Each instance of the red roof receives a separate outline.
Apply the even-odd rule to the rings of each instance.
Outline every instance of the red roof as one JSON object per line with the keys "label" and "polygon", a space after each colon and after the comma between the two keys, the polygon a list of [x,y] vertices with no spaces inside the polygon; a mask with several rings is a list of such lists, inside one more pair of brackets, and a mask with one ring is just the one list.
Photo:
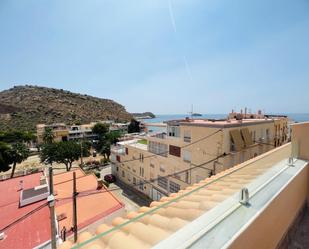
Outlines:
{"label": "red roof", "polygon": [[[0,241],[0,248],[4,248],[25,249],[32,248],[50,240],[50,219],[48,206],[45,206],[38,211],[33,213],[30,212],[45,204],[46,200],[41,201],[19,208],[20,186],[20,181],[23,180],[23,189],[33,188],[34,187],[40,185],[40,177],[42,173],[33,174],[21,177],[18,177],[0,182],[0,229],[1,231],[8,225],[15,221],[17,222],[4,231],[5,235],[5,239]],[[22,216],[24,218],[18,221]]]}
{"label": "red roof", "polygon": [[[97,190],[97,177],[93,174],[86,175],[82,170],[78,169],[76,171],[76,179],[77,191],[82,194],[77,196],[77,213],[78,229],[83,228],[109,215],[118,210],[121,210],[124,206],[115,196],[104,187],[100,190]],[[73,208],[72,203],[73,171],[54,175],[54,187],[56,194],[56,215],[64,214],[67,215],[65,219],[59,221],[59,228],[61,229],[65,226],[68,232],[73,225]],[[92,194],[87,195],[88,192]]]}

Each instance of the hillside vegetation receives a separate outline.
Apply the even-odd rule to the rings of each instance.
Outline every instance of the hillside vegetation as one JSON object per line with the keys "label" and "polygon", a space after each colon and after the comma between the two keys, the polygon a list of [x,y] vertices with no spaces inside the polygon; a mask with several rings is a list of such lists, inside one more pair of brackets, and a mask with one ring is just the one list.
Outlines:
{"label": "hillside vegetation", "polygon": [[93,121],[105,120],[128,121],[133,117],[125,110],[124,106],[121,105],[112,100],[99,98],[86,95],[78,94],[63,90],[50,88],[25,85],[27,86],[16,86],[10,89],[0,92],[0,130],[9,130],[13,129],[30,130],[35,130],[36,124],[41,123],[48,123],[46,124],[61,122],[69,124],[87,123]]}

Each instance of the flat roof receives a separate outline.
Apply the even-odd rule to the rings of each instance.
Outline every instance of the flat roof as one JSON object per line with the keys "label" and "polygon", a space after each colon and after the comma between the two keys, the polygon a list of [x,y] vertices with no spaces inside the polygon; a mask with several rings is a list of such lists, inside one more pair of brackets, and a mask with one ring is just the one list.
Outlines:
{"label": "flat roof", "polygon": [[235,127],[244,126],[255,125],[263,123],[270,123],[277,119],[265,118],[263,119],[244,119],[240,120],[232,119],[228,120],[224,119],[220,120],[204,119],[190,119],[174,120],[166,121],[167,124],[170,125],[193,126],[200,126],[216,128],[224,128]]}
{"label": "flat roof", "polygon": [[48,201],[44,200],[19,208],[20,188],[20,181],[23,180],[23,189],[29,189],[34,187],[40,185],[40,178],[43,173],[37,173],[29,175],[6,180],[4,181],[0,181],[0,229],[1,231],[7,226],[18,220],[22,217],[25,217],[25,218],[17,222],[4,231],[5,235],[5,239],[0,241],[0,248],[22,248],[29,249],[37,246],[49,240],[50,240],[50,222],[48,205],[26,217],[27,213],[29,213],[47,202]]}
{"label": "flat roof", "polygon": [[85,227],[102,218],[103,218],[124,207],[124,205],[109,191],[104,186],[101,190],[97,190],[97,177],[93,174],[86,175],[82,170],[78,169],[73,171],[58,174],[54,176],[54,188],[57,194],[56,197],[56,214],[59,215],[65,213],[66,217],[65,219],[59,221],[59,228],[61,229],[65,226],[68,232],[73,225],[73,203],[72,198],[73,180],[73,172],[76,172],[77,181],[77,192],[82,193],[77,196],[77,214],[78,228],[80,229]]}

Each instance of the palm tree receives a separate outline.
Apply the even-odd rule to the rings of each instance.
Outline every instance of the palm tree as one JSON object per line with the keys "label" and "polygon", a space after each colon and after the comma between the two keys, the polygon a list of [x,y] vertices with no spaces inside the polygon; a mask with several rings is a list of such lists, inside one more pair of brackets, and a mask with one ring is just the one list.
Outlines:
{"label": "palm tree", "polygon": [[53,132],[51,128],[46,128],[43,135],[43,140],[45,144],[49,144],[53,143],[54,137],[54,136]]}
{"label": "palm tree", "polygon": [[10,156],[12,160],[13,165],[11,174],[11,178],[13,178],[15,171],[17,162],[18,163],[20,163],[25,160],[29,157],[30,153],[29,149],[27,148],[25,144],[21,143],[16,143],[11,146],[10,155]]}

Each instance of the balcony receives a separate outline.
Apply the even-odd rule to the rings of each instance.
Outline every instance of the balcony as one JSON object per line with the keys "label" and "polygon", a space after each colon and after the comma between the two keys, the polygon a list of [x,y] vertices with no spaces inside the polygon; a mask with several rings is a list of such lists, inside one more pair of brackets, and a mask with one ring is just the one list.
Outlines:
{"label": "balcony", "polygon": [[117,155],[125,155],[126,153],[126,148],[123,146],[112,146],[111,149],[111,153]]}

